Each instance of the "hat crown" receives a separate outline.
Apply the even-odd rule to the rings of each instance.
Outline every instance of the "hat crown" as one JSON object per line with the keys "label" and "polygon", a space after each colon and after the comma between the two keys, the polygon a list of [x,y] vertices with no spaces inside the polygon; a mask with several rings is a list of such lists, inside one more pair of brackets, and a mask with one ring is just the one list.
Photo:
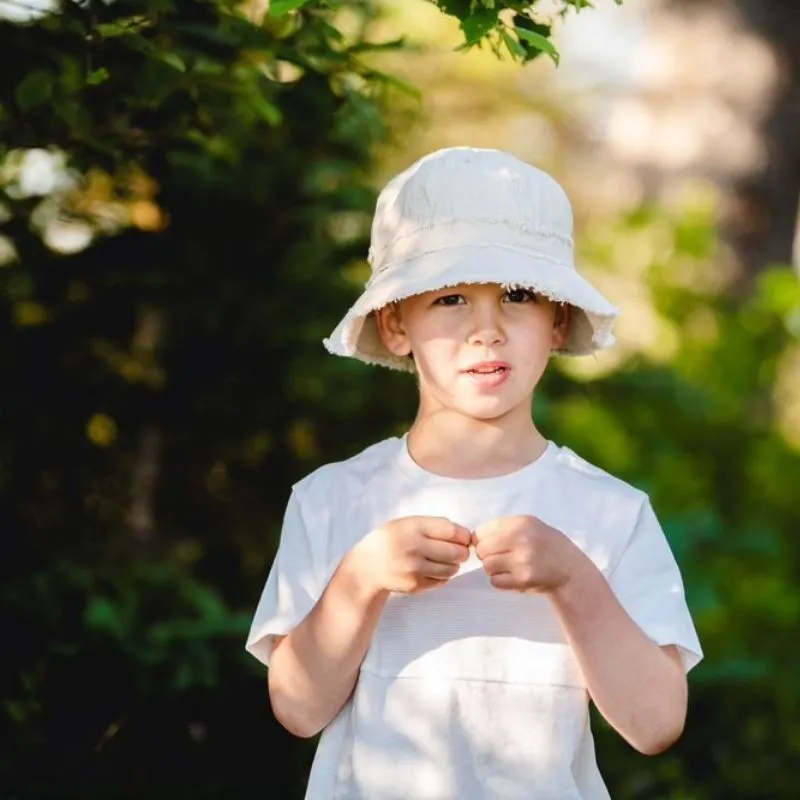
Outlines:
{"label": "hat crown", "polygon": [[486,243],[545,250],[558,259],[571,264],[573,259],[573,215],[570,201],[561,186],[547,173],[507,153],[498,150],[463,147],[453,147],[433,152],[393,178],[380,193],[373,222],[369,259],[373,272],[377,273],[434,245],[440,249],[446,242],[450,228],[454,246],[466,235],[473,241],[483,238]]}

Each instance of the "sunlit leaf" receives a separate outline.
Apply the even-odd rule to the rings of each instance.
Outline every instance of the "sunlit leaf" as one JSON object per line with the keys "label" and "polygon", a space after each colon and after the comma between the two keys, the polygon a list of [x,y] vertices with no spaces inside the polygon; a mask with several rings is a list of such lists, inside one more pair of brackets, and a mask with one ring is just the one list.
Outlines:
{"label": "sunlit leaf", "polygon": [[271,0],[269,10],[270,16],[277,17],[298,9],[308,4],[311,0]]}
{"label": "sunlit leaf", "polygon": [[86,80],[87,84],[92,85],[98,85],[106,81],[111,77],[106,67],[102,67],[92,71],[87,77]]}
{"label": "sunlit leaf", "polygon": [[137,35],[142,29],[150,24],[150,20],[146,16],[140,15],[123,17],[109,23],[100,23],[92,27],[92,32],[100,35],[101,38],[114,38],[122,36],[132,36]]}
{"label": "sunlit leaf", "polygon": [[48,320],[50,316],[46,308],[41,304],[37,302],[28,300],[18,302],[13,304],[13,315],[15,324],[20,327],[39,326]]}
{"label": "sunlit leaf", "polygon": [[517,39],[510,35],[508,31],[504,29],[502,32],[502,37],[507,49],[512,57],[517,59],[524,60],[526,57],[526,50],[522,47]]}
{"label": "sunlit leaf", "polygon": [[185,72],[187,68],[185,63],[180,56],[173,52],[166,51],[164,52],[158,52],[155,56],[159,60],[180,72]]}
{"label": "sunlit leaf", "polygon": [[551,41],[542,34],[517,26],[515,29],[518,36],[537,50],[549,55],[555,64],[559,63],[560,56],[556,48]]}
{"label": "sunlit leaf", "polygon": [[101,413],[95,413],[87,423],[86,434],[90,441],[94,444],[101,447],[107,447],[116,440],[118,431],[116,423],[112,418],[105,414]]}
{"label": "sunlit leaf", "polygon": [[282,113],[279,107],[260,96],[256,95],[250,99],[250,105],[258,114],[261,118],[271,126],[276,127],[280,125],[283,119]]}
{"label": "sunlit leaf", "polygon": [[478,42],[492,31],[496,29],[499,19],[497,10],[489,9],[473,12],[463,20],[461,26],[465,36],[467,44],[474,44]]}

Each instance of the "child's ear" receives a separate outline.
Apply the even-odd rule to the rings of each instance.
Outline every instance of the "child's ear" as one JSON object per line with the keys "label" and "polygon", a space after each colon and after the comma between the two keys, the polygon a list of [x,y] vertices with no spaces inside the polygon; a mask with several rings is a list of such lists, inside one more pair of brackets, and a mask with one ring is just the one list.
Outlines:
{"label": "child's ear", "polygon": [[573,308],[568,304],[560,303],[555,306],[555,311],[553,329],[553,349],[560,350],[565,344],[570,330]]}
{"label": "child's ear", "polygon": [[403,325],[400,303],[393,303],[375,311],[376,322],[381,339],[386,348],[395,356],[408,356],[411,352],[411,345]]}

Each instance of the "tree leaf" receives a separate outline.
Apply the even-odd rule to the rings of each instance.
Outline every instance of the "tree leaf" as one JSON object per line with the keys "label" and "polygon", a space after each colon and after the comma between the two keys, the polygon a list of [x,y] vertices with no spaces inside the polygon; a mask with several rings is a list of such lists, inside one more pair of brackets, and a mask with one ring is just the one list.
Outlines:
{"label": "tree leaf", "polygon": [[349,49],[349,53],[375,52],[400,49],[404,47],[406,43],[405,37],[395,39],[381,42],[360,42]]}
{"label": "tree leaf", "polygon": [[[534,47],[537,50],[545,53],[558,65],[560,57],[557,49],[549,39],[539,33],[515,26],[516,34],[523,40]],[[532,56],[528,55],[529,61]]]}
{"label": "tree leaf", "polygon": [[152,102],[160,102],[175,90],[182,77],[174,66],[155,55],[145,62],[134,78],[136,91]]}
{"label": "tree leaf", "polygon": [[472,10],[472,5],[470,0],[437,0],[437,4],[441,11],[446,14],[463,20]]}
{"label": "tree leaf", "polygon": [[279,126],[283,120],[283,116],[280,108],[259,95],[254,95],[251,100],[251,108],[266,122],[273,127]]}
{"label": "tree leaf", "polygon": [[103,23],[96,25],[93,29],[93,33],[97,34],[102,38],[111,38],[123,35],[130,35],[132,31],[116,23]]}
{"label": "tree leaf", "polygon": [[476,43],[482,39],[497,27],[498,19],[498,14],[497,10],[487,9],[473,13],[463,19],[461,26],[465,36],[467,44],[471,45]]}
{"label": "tree leaf", "polygon": [[89,85],[98,85],[106,81],[111,77],[106,67],[102,67],[92,71],[87,77],[85,82]]}
{"label": "tree leaf", "polygon": [[38,69],[27,73],[17,86],[15,92],[15,98],[18,106],[24,114],[32,108],[45,102],[50,98],[52,90],[53,76],[48,70]]}
{"label": "tree leaf", "polygon": [[138,34],[139,30],[146,25],[148,21],[146,17],[142,16],[133,16],[125,18],[121,18],[114,22],[108,23],[101,23],[93,27],[93,32],[99,34],[101,38],[112,38],[122,36],[129,36]]}
{"label": "tree leaf", "polygon": [[118,608],[109,598],[101,595],[89,598],[85,607],[83,616],[85,627],[106,633],[116,639],[121,640],[125,634],[126,626]]}
{"label": "tree leaf", "polygon": [[522,60],[524,61],[527,57],[527,53],[525,49],[518,40],[513,37],[506,29],[503,29],[501,33],[504,42],[509,53],[513,58]]}
{"label": "tree leaf", "polygon": [[187,68],[185,63],[180,56],[173,52],[158,52],[153,54],[153,57],[162,62],[172,67],[180,72],[186,72]]}
{"label": "tree leaf", "polygon": [[392,86],[407,94],[416,100],[421,100],[421,93],[417,87],[395,75],[376,70],[370,70],[364,74],[368,78],[379,81],[386,85]]}
{"label": "tree leaf", "polygon": [[307,4],[310,0],[273,0],[270,4],[269,13],[269,17],[278,17],[286,14],[294,10],[298,9]]}

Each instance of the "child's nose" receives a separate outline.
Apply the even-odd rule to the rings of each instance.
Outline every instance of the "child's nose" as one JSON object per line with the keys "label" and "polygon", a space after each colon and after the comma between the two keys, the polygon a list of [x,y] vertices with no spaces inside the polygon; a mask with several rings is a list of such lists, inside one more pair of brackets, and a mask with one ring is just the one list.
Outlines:
{"label": "child's nose", "polygon": [[500,311],[495,304],[476,304],[472,318],[472,327],[469,338],[470,343],[485,346],[497,345],[504,341],[504,335],[500,318]]}

